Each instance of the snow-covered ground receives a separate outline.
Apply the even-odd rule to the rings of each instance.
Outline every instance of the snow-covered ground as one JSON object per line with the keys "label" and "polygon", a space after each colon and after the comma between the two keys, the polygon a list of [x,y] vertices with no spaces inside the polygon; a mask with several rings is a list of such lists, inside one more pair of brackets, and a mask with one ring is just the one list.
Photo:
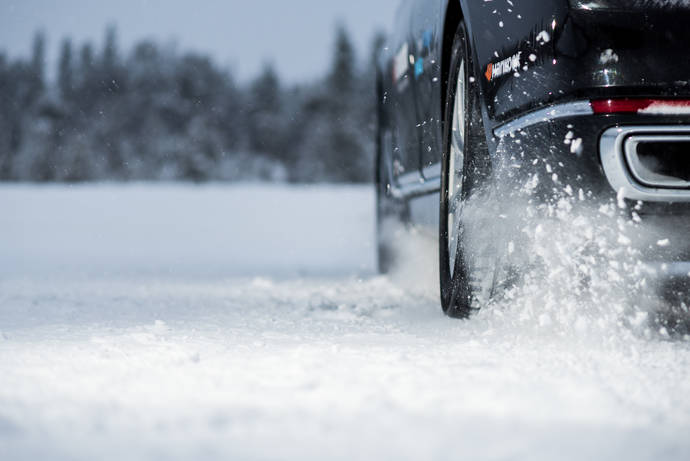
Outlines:
{"label": "snow-covered ground", "polygon": [[209,186],[104,185],[71,187],[1,186],[0,195],[0,459],[136,460],[141,459],[394,459],[690,460],[690,342],[685,338],[637,331],[600,303],[574,305],[565,297],[561,312],[533,291],[464,322],[442,317],[437,296],[434,242],[410,238],[410,265],[389,278],[374,275],[373,192],[365,187]]}

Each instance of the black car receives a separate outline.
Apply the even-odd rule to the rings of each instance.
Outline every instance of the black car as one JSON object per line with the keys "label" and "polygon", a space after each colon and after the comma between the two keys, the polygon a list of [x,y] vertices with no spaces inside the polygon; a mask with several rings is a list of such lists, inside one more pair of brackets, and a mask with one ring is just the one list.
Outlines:
{"label": "black car", "polygon": [[[690,1],[585,0],[404,0],[398,11],[394,29],[378,62],[378,153],[376,158],[379,269],[388,270],[396,259],[394,234],[386,223],[392,220],[433,229],[438,236],[442,308],[448,315],[464,317],[487,302],[495,291],[497,254],[480,263],[470,261],[477,252],[466,239],[467,216],[463,216],[464,205],[477,191],[502,189],[492,197],[498,204],[537,175],[552,175],[530,189],[531,199],[547,203],[560,193],[577,191],[589,200],[622,204],[619,208],[673,230],[678,237],[662,248],[643,249],[643,258],[662,267],[668,277],[687,281],[690,276],[690,115]],[[494,253],[505,251],[503,243],[496,243]]]}

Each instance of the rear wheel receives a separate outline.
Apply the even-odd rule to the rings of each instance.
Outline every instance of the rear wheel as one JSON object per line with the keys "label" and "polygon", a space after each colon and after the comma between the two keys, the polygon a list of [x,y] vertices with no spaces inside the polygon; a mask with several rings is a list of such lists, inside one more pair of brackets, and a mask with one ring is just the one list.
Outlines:
{"label": "rear wheel", "polygon": [[377,161],[376,194],[376,215],[377,259],[378,271],[384,274],[390,272],[394,261],[394,257],[391,242],[391,237],[388,232],[389,222],[393,216],[391,210],[389,193],[390,183],[386,177],[384,158],[381,154],[382,135],[379,133],[379,153]]}
{"label": "rear wheel", "polygon": [[441,191],[440,195],[439,248],[441,296],[444,313],[454,317],[466,317],[486,303],[491,297],[495,283],[496,261],[489,248],[479,248],[471,244],[465,214],[467,202],[471,195],[478,190],[489,169],[488,150],[479,107],[478,80],[474,75],[464,24],[460,24],[454,37],[445,108]]}
{"label": "rear wheel", "polygon": [[407,205],[403,200],[392,197],[391,190],[393,185],[392,158],[393,138],[383,119],[383,115],[379,113],[377,140],[376,171],[376,209],[377,227],[376,231],[377,243],[377,260],[379,273],[389,273],[396,263],[395,242],[395,234],[406,221],[408,216]]}

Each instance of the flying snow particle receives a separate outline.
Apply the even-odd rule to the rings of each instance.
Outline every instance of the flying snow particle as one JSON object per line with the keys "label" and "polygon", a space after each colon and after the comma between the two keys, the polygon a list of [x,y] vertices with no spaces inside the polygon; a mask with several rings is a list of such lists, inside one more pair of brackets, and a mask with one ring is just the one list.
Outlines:
{"label": "flying snow particle", "polygon": [[618,190],[617,197],[617,204],[620,209],[624,209],[628,207],[627,206],[624,199],[624,189],[622,188]]}
{"label": "flying snow particle", "polygon": [[537,35],[536,40],[541,45],[550,42],[550,34],[545,30],[543,30]]}
{"label": "flying snow particle", "polygon": [[601,53],[600,58],[599,60],[601,64],[616,63],[620,60],[617,54],[611,49],[607,49]]}
{"label": "flying snow particle", "polygon": [[582,138],[576,138],[578,139],[573,139],[570,144],[570,149],[571,153],[578,155],[582,154],[583,148],[582,141],[583,143]]}
{"label": "flying snow particle", "polygon": [[541,327],[547,327],[551,325],[553,323],[551,317],[547,314],[545,313],[540,315],[538,319],[539,325]]}
{"label": "flying snow particle", "polygon": [[630,238],[627,237],[622,234],[621,233],[618,237],[618,243],[624,246],[630,246],[632,242]]}

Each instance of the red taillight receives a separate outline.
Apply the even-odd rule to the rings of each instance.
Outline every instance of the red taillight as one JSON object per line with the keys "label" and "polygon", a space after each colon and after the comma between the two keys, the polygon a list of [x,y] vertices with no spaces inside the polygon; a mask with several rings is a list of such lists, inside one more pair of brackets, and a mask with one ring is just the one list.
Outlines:
{"label": "red taillight", "polygon": [[690,100],[675,100],[653,99],[609,99],[607,100],[595,100],[591,101],[592,110],[596,114],[627,113],[635,113],[649,109],[653,110],[658,108],[660,110],[669,109],[670,112],[674,112],[674,109],[685,112],[686,110],[690,110]]}

